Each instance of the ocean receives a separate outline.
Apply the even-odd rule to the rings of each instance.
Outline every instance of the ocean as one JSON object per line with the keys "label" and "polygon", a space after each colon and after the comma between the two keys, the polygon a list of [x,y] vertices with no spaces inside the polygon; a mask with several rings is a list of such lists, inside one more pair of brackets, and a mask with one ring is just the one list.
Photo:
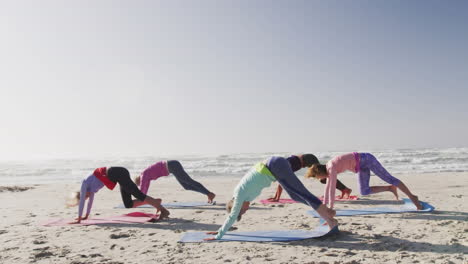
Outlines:
{"label": "ocean", "polygon": [[[217,155],[187,155],[166,157],[162,156],[151,156],[90,159],[53,159],[18,161],[0,161],[0,185],[16,185],[60,183],[77,183],[92,173],[95,168],[107,166],[122,166],[128,168],[133,177],[137,175],[148,166],[160,160],[175,159],[180,161],[188,173],[195,177],[240,177],[257,162],[264,160],[273,155],[289,157],[292,153],[245,153],[243,154]],[[442,172],[468,172],[468,148],[432,148],[430,149],[405,149],[370,151],[361,151],[373,153],[389,172],[395,174],[412,174]],[[315,154],[323,163],[335,156],[347,152],[315,152]],[[297,176],[302,176],[305,172],[299,171]]]}

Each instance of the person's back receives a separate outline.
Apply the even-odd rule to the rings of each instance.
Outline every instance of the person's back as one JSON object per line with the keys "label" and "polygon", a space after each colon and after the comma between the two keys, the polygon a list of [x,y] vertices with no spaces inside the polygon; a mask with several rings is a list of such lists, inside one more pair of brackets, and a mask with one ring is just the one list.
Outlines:
{"label": "person's back", "polygon": [[251,201],[261,194],[262,189],[270,186],[272,182],[277,181],[271,174],[263,163],[258,163],[243,177],[236,187],[234,191],[234,196],[236,197],[240,194],[242,194],[243,198],[248,200],[246,201]]}
{"label": "person's back", "polygon": [[346,171],[350,171],[355,173],[357,172],[356,165],[357,165],[356,158],[356,154],[354,153],[348,153],[341,155],[337,156],[329,161],[326,166],[329,171],[329,173],[332,169],[334,173],[338,174]]}

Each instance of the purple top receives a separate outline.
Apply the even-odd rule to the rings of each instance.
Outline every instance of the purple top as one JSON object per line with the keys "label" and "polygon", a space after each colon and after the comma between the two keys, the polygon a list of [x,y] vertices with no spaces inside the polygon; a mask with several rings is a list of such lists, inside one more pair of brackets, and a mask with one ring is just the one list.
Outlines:
{"label": "purple top", "polygon": [[92,174],[82,181],[81,189],[80,194],[80,198],[78,216],[81,217],[82,215],[87,192],[91,193],[90,194],[87,209],[86,215],[90,215],[89,214],[91,210],[94,198],[94,194],[101,189],[104,185],[99,179]]}

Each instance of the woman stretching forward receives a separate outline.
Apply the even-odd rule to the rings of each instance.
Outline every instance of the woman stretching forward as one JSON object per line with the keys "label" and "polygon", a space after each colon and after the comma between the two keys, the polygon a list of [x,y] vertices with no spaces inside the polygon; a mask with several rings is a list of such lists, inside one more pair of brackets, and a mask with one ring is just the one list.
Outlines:
{"label": "woman stretching forward", "polygon": [[264,163],[257,163],[250,171],[246,173],[237,186],[234,191],[233,198],[227,204],[226,208],[229,214],[222,227],[216,232],[208,232],[207,234],[217,235],[215,237],[204,239],[209,240],[221,239],[233,224],[237,218],[239,222],[241,217],[249,208],[250,202],[260,195],[262,189],[270,186],[272,182],[278,181],[287,192],[291,198],[306,205],[310,206],[317,211],[320,216],[325,220],[331,229],[338,224],[334,218],[335,211],[328,208],[316,197],[308,191],[302,183],[293,172],[289,163],[285,158],[279,157],[272,157]]}
{"label": "woman stretching forward", "polygon": [[[118,182],[120,186],[121,196],[124,204],[126,208],[133,208],[145,204],[149,204],[157,209],[157,213],[161,212],[159,219],[163,219],[168,217],[170,212],[161,205],[161,199],[155,199],[141,192],[132,180],[131,181],[130,175],[127,169],[122,167],[111,167],[109,168],[104,167],[96,169],[90,176],[83,180],[80,192],[75,192],[72,198],[73,200],[67,203],[68,206],[76,206],[79,202],[78,217],[74,223],[79,223],[83,220],[87,219],[91,211],[95,194],[103,187],[105,186],[112,191]],[[89,198],[86,215],[82,217],[85,200]],[[137,198],[137,200],[132,200],[131,195]]]}
{"label": "woman stretching forward", "polygon": [[[286,158],[292,169],[294,173],[301,169],[306,167],[308,168],[315,164],[319,164],[319,161],[315,155],[311,154],[305,154],[301,155],[291,155],[290,157]],[[341,191],[341,198],[349,198],[352,190],[346,187],[341,181],[337,180],[336,189]],[[282,189],[281,185],[278,185],[277,190],[274,197],[267,199],[270,201],[275,202],[279,201],[282,193]],[[326,179],[322,179],[319,181],[323,184],[326,184]]]}
{"label": "woman stretching forward", "polygon": [[[329,207],[333,209],[335,197],[335,188],[337,180],[337,174],[341,173],[348,170],[359,174],[359,184],[361,195],[367,195],[387,191],[392,192],[398,200],[397,188],[407,195],[416,206],[419,211],[422,207],[417,196],[412,194],[405,184],[398,179],[392,176],[379,162],[371,153],[360,153],[354,152],[335,157],[326,164],[327,165],[317,164],[310,167],[306,174],[305,178],[327,179],[324,196],[324,203],[329,205]],[[369,187],[370,175],[371,171],[380,178],[391,185],[385,186],[373,186]]]}
{"label": "woman stretching forward", "polygon": [[203,185],[198,182],[194,180],[187,174],[179,161],[175,160],[169,160],[167,161],[160,161],[150,166],[143,171],[140,176],[135,177],[135,183],[139,186],[141,191],[145,194],[148,192],[150,181],[155,180],[161,177],[166,176],[172,173],[184,189],[198,192],[208,196],[208,203],[212,203],[215,196],[215,194],[207,190]]}

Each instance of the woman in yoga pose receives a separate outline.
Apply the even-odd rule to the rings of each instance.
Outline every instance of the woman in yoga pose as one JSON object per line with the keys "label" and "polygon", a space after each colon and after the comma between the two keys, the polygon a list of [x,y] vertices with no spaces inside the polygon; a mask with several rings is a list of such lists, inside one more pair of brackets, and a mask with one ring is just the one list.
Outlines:
{"label": "woman in yoga pose", "polygon": [[[315,155],[311,154],[304,154],[302,155],[293,155],[287,158],[287,159],[291,166],[293,172],[297,172],[299,170],[303,168],[308,168],[315,164],[319,164],[319,161]],[[346,187],[341,181],[337,180],[336,189],[341,191],[341,198],[349,198],[352,190]],[[267,199],[270,201],[275,202],[279,201],[282,193],[282,189],[281,185],[278,185],[276,193],[274,197]],[[321,184],[326,184],[327,180],[325,178],[320,180]]]}
{"label": "woman in yoga pose", "polygon": [[184,189],[198,192],[203,194],[208,197],[208,203],[212,203],[215,196],[215,194],[206,189],[203,185],[198,182],[194,180],[187,174],[179,161],[175,160],[169,160],[167,161],[160,161],[150,166],[143,171],[140,176],[135,177],[135,182],[139,187],[142,193],[147,194],[150,183],[150,181],[155,180],[161,177],[166,176],[173,174],[177,180],[182,186]]}
{"label": "woman in yoga pose", "polygon": [[227,203],[227,209],[229,214],[222,227],[216,232],[208,232],[207,234],[217,235],[204,240],[210,240],[221,239],[225,233],[232,225],[236,219],[239,221],[244,213],[249,209],[250,202],[260,195],[262,189],[270,186],[272,182],[278,181],[280,185],[284,188],[291,198],[306,205],[310,206],[317,211],[320,216],[325,220],[331,229],[338,224],[334,218],[335,211],[328,208],[316,197],[308,191],[302,183],[293,172],[289,163],[284,157],[271,157],[266,162],[257,164],[248,172],[244,176],[234,190],[233,199]]}
{"label": "woman in yoga pose", "polygon": [[[327,179],[324,196],[324,204],[328,204],[329,208],[333,208],[335,199],[335,187],[337,183],[337,175],[345,171],[349,171],[358,173],[360,191],[362,195],[367,195],[387,191],[392,192],[398,200],[397,188],[407,195],[419,211],[422,207],[417,196],[412,194],[405,184],[398,179],[392,176],[371,153],[360,153],[354,152],[335,157],[325,165],[317,164],[312,165],[308,170],[305,178]],[[387,186],[373,186],[369,187],[370,175],[371,171],[381,179],[390,184]]]}
{"label": "woman in yoga pose", "polygon": [[[159,219],[167,218],[170,214],[168,210],[161,205],[161,199],[155,199],[141,192],[132,180],[131,181],[130,175],[127,169],[122,167],[103,167],[95,170],[92,174],[82,181],[80,192],[75,192],[71,200],[67,202],[67,206],[75,206],[79,203],[78,217],[74,223],[79,223],[89,217],[93,203],[95,193],[99,191],[103,187],[105,186],[112,191],[118,182],[120,186],[121,196],[124,204],[126,208],[133,208],[145,204],[149,204],[157,209],[157,213],[161,212]],[[84,204],[86,199],[89,199],[86,214],[83,218],[83,215]],[[137,198],[136,200],[132,200],[131,195]]]}

